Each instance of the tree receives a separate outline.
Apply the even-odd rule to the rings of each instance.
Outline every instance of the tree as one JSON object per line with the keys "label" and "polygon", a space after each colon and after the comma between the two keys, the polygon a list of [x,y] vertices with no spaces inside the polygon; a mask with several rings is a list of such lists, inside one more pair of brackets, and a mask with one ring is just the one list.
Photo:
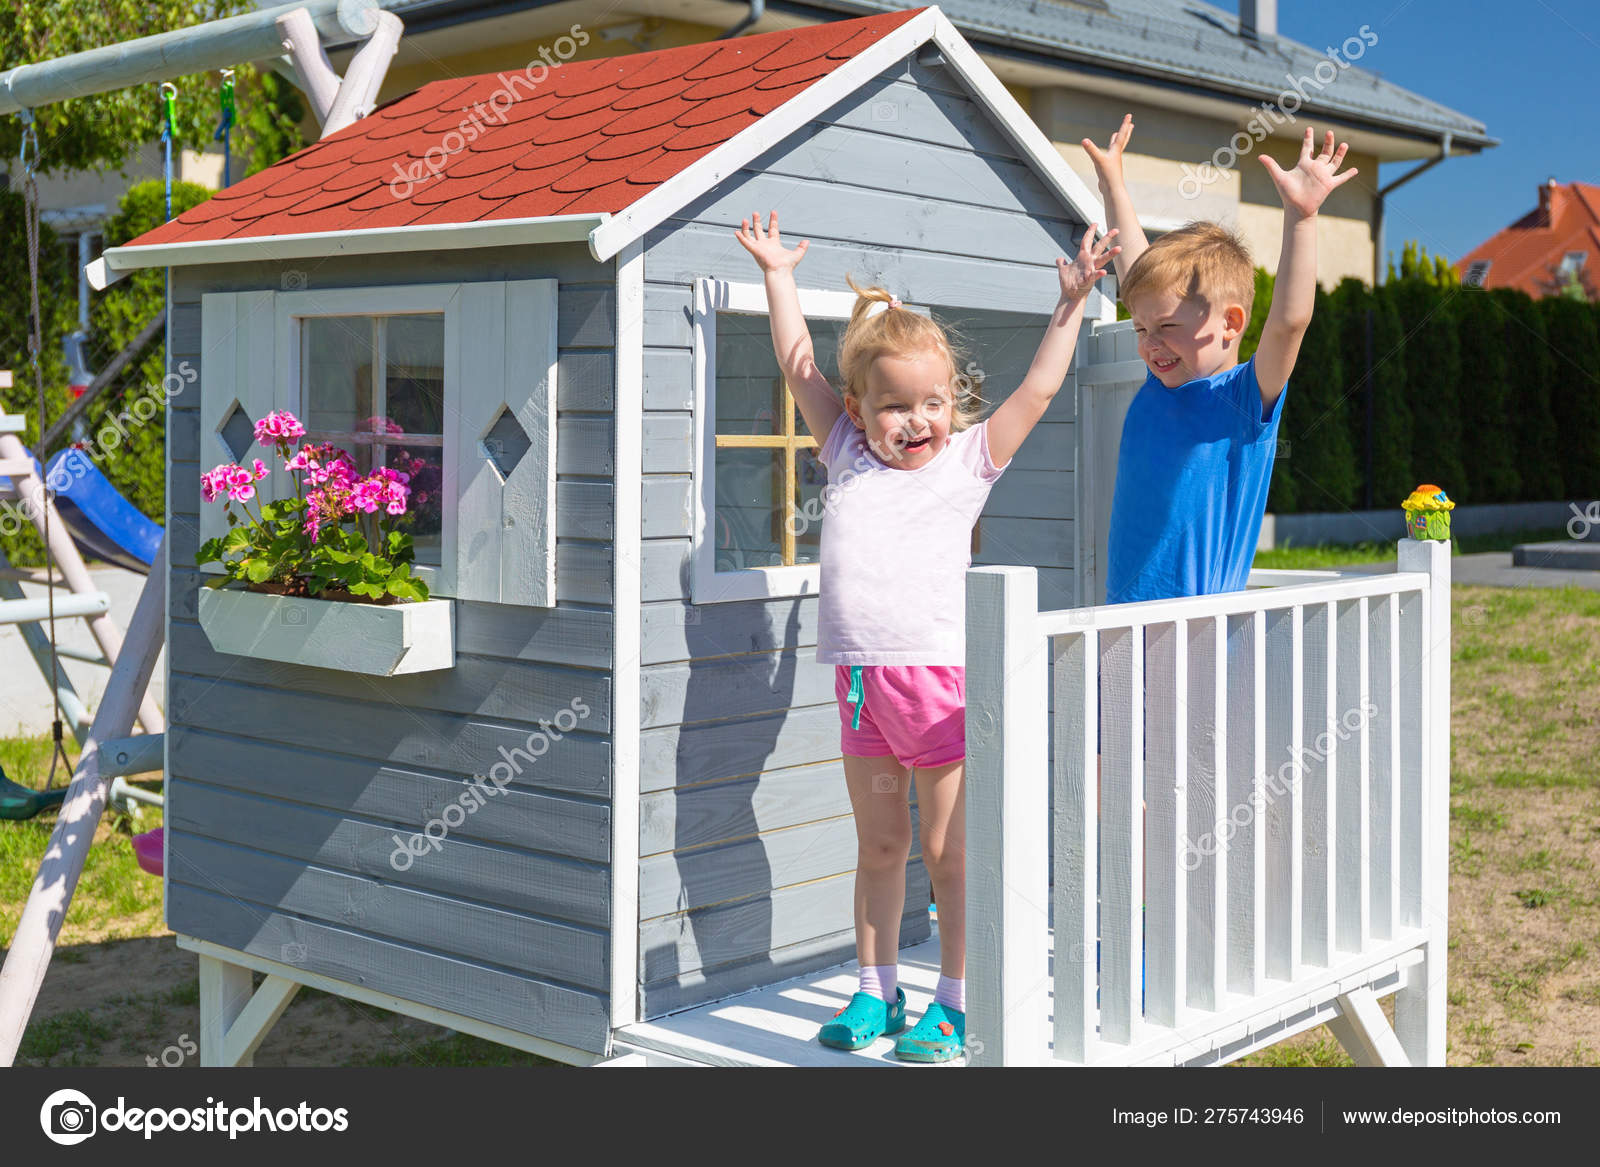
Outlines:
{"label": "tree", "polygon": [[1568,498],[1600,499],[1600,332],[1595,314],[1586,303],[1563,297],[1552,297],[1536,302],[1544,320],[1553,369],[1551,403],[1556,426],[1558,458],[1564,491]]}
{"label": "tree", "polygon": [[1479,289],[1463,289],[1454,302],[1462,369],[1460,401],[1463,433],[1463,456],[1471,458],[1472,502],[1510,502],[1520,497],[1521,478],[1517,460],[1517,445],[1509,413],[1512,405],[1502,309],[1490,293]]}
{"label": "tree", "polygon": [[[8,65],[40,62],[226,17],[253,8],[249,0],[96,0],[95,4],[68,0],[33,0],[0,8],[0,59]],[[143,85],[56,103],[35,109],[41,173],[71,170],[103,171],[120,168],[141,145],[159,139],[163,118],[157,85]],[[243,61],[234,66],[239,115],[234,148],[254,171],[298,148],[299,134],[293,125],[304,113],[291,86]],[[198,150],[210,145],[218,120],[218,75],[171,77],[180,94],[177,106],[177,144]],[[0,150],[8,159],[17,157],[22,129],[20,117],[0,118]]]}
{"label": "tree", "polygon": [[1396,269],[1392,252],[1390,253],[1386,283],[1398,280],[1415,281],[1427,286],[1446,289],[1460,287],[1460,279],[1453,266],[1443,255],[1430,256],[1426,248],[1417,241],[1411,240],[1403,245],[1400,267]]}

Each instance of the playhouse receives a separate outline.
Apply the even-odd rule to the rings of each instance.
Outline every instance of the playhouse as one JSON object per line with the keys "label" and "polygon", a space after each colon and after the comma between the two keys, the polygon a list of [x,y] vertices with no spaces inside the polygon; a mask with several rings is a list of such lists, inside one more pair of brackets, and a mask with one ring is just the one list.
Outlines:
{"label": "playhouse", "polygon": [[[760,273],[732,237],[741,216],[776,208],[787,234],[812,241],[797,277],[823,365],[853,301],[844,277],[882,284],[967,337],[991,405],[1021,379],[1058,292],[1054,258],[1069,253],[1100,205],[938,9],[930,8],[521,73],[438,81],[387,105],[97,261],[101,282],[142,266],[170,268],[169,363],[198,374],[170,400],[166,915],[181,944],[200,953],[214,1060],[242,1063],[300,983],[346,991],[576,1063],[605,1059],[619,1029],[852,959],[855,840],[842,774],[831,668],[815,663],[817,530],[793,519],[823,484],[772,354]],[[252,423],[279,408],[376,465],[403,459],[435,472],[434,506],[417,531],[418,564],[449,618],[395,635],[429,667],[372,669],[363,631],[316,610],[256,623],[217,606],[195,550],[223,528],[219,506],[201,503],[200,473],[254,456]],[[1092,497],[1078,470],[1095,456],[1071,380],[993,493],[975,536],[974,563],[1031,564],[1045,610],[1093,601],[1095,508],[1109,501],[1109,466]],[[1100,383],[1139,383],[1145,370],[1112,344],[1080,347]],[[902,942],[928,937],[928,880],[913,848]],[[1111,301],[1094,293],[1089,320],[1112,320]]]}

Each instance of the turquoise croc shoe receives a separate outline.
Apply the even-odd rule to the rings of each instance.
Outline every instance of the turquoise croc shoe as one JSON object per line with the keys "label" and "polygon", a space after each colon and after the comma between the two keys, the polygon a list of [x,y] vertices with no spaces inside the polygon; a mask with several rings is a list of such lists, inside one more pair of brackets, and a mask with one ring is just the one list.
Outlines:
{"label": "turquoise croc shoe", "polygon": [[956,1059],[964,1054],[965,1013],[947,1007],[936,1001],[930,1005],[916,1026],[897,1040],[895,1055],[902,1060],[921,1062],[941,1062]]}
{"label": "turquoise croc shoe", "polygon": [[847,1005],[835,1014],[834,1019],[822,1026],[817,1036],[822,1044],[839,1049],[854,1050],[866,1047],[881,1035],[899,1033],[906,1025],[906,998],[902,989],[897,988],[895,1003],[891,1006],[875,995],[858,991]]}

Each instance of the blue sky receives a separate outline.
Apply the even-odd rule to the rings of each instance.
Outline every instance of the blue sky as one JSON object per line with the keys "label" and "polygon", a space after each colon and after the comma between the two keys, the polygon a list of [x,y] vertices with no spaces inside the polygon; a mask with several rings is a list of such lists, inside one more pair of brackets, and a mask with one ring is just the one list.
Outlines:
{"label": "blue sky", "polygon": [[[1385,248],[1397,254],[1404,241],[1413,238],[1454,260],[1536,205],[1538,185],[1554,175],[1558,181],[1600,183],[1600,6],[1593,0],[1500,0],[1380,0],[1359,4],[1348,0],[1279,0],[1279,33],[1316,48],[1339,43],[1367,23],[1379,39],[1360,62],[1389,81],[1479,120],[1501,144],[1477,156],[1452,158],[1388,196]],[[1382,166],[1381,180],[1385,185],[1416,165],[1408,162]],[[1231,0],[1214,0],[1222,7],[1238,10]]]}

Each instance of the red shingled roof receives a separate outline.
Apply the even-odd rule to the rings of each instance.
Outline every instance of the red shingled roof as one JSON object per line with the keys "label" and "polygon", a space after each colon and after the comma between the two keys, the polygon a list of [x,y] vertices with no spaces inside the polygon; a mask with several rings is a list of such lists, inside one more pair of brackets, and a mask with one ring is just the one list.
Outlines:
{"label": "red shingled roof", "polygon": [[1456,262],[1457,272],[1464,275],[1475,261],[1491,261],[1483,286],[1490,288],[1516,287],[1537,298],[1555,293],[1560,287],[1559,267],[1567,253],[1582,252],[1586,257],[1580,270],[1587,286],[1600,286],[1600,186],[1577,182],[1561,185],[1552,181],[1540,187],[1540,206],[1493,236]]}
{"label": "red shingled roof", "polygon": [[620,211],[924,10],[916,9],[680,48],[561,64],[535,85],[520,73],[508,72],[432,82],[314,145],[224,190],[175,219],[133,240],[128,246],[434,224]]}

